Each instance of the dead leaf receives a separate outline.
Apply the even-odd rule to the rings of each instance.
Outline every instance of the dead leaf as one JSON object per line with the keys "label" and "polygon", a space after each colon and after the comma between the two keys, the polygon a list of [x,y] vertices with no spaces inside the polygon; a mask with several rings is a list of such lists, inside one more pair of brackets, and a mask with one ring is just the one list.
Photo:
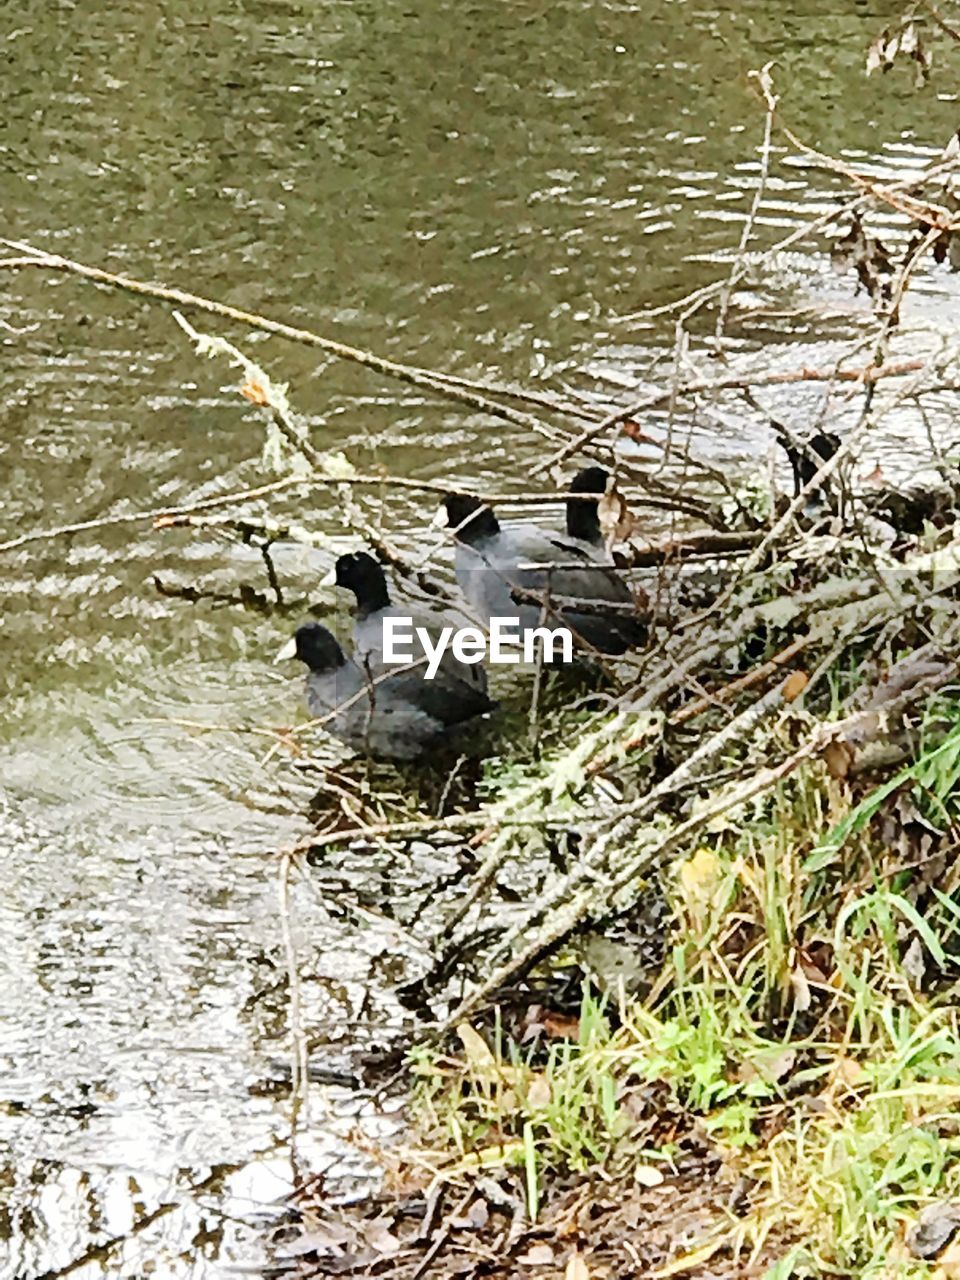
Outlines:
{"label": "dead leaf", "polygon": [[933,1280],[960,1280],[960,1241],[954,1241],[946,1249],[939,1259],[937,1268],[933,1273]]}
{"label": "dead leaf", "polygon": [[482,1230],[487,1224],[489,1220],[489,1210],[486,1200],[475,1196],[466,1213],[459,1217],[454,1216],[449,1219],[449,1225],[452,1229],[461,1230]]}
{"label": "dead leaf", "polygon": [[364,1226],[363,1233],[363,1239],[373,1250],[384,1256],[390,1256],[398,1252],[401,1246],[399,1241],[384,1219],[376,1219]]}
{"label": "dead leaf", "polygon": [[320,1222],[312,1230],[305,1232],[283,1248],[282,1257],[291,1259],[313,1253],[322,1256],[343,1257],[345,1250],[342,1246],[354,1241],[354,1234],[345,1225],[332,1222]]}
{"label": "dead leaf", "polygon": [[801,695],[809,682],[809,677],[806,672],[798,670],[790,673],[784,681],[781,692],[784,702],[792,703]]}
{"label": "dead leaf", "polygon": [[579,1019],[575,1016],[545,1009],[542,1005],[530,1005],[524,1019],[524,1030],[521,1039],[524,1043],[542,1034],[552,1039],[566,1039],[579,1040]]}
{"label": "dead leaf", "polygon": [[[942,1201],[928,1206],[922,1211],[907,1237],[907,1245],[913,1257],[924,1259],[934,1259],[955,1236],[960,1225],[960,1204]],[[960,1256],[955,1261],[960,1262]]]}
{"label": "dead leaf", "polygon": [[627,418],[622,422],[622,430],[630,439],[638,443],[650,443],[661,446],[662,442],[649,434],[633,419]]}
{"label": "dead leaf", "polygon": [[852,1089],[858,1087],[865,1082],[867,1075],[865,1068],[857,1060],[840,1054],[836,1059],[831,1069],[831,1078],[836,1082]]}
{"label": "dead leaf", "polygon": [[637,1184],[646,1188],[652,1188],[662,1185],[665,1179],[662,1170],[652,1165],[640,1164],[635,1167],[634,1177]]}
{"label": "dead leaf", "polygon": [[869,76],[883,65],[883,53],[887,38],[888,33],[885,29],[870,46],[867,53],[866,62],[866,74]]}
{"label": "dead leaf", "polygon": [[[855,213],[851,216],[851,224],[848,233],[834,244],[831,251],[831,258],[834,269],[841,273],[853,266],[861,284],[875,304],[888,302],[892,296],[893,264],[890,253],[880,240],[866,231],[859,215]],[[889,42],[884,57],[894,43]]]}
{"label": "dead leaf", "polygon": [[552,1094],[550,1082],[544,1074],[537,1074],[532,1077],[527,1091],[526,1099],[529,1106],[535,1108],[543,1108],[550,1104]]}
{"label": "dead leaf", "polygon": [[270,404],[265,390],[261,384],[252,379],[247,379],[240,388],[240,393],[253,404],[259,406],[265,406]]}
{"label": "dead leaf", "polygon": [[651,1273],[655,1280],[659,1280],[693,1271],[705,1263],[719,1250],[725,1246],[726,1236],[719,1236],[693,1251],[682,1256],[673,1262]]}
{"label": "dead leaf", "polygon": [[775,1053],[759,1054],[741,1063],[738,1073],[739,1078],[745,1083],[755,1079],[761,1080],[767,1083],[777,1083],[791,1070],[796,1060],[796,1051],[792,1049],[785,1049]]}
{"label": "dead leaf", "polygon": [[790,972],[790,983],[793,990],[795,1009],[800,1013],[804,1013],[810,1008],[812,1001],[811,989],[805,973],[801,966],[795,966]]}
{"label": "dead leaf", "polygon": [[497,1065],[495,1057],[492,1051],[476,1030],[466,1023],[462,1022],[457,1027],[457,1034],[463,1046],[468,1066],[480,1074],[489,1074],[496,1071]]}
{"label": "dead leaf", "polygon": [[828,771],[833,778],[840,780],[846,778],[849,773],[854,757],[854,750],[847,742],[837,741],[832,741],[827,743],[823,750],[823,758]]}
{"label": "dead leaf", "polygon": [[590,1280],[590,1270],[586,1263],[577,1251],[574,1251],[568,1260],[564,1275],[564,1280]]}
{"label": "dead leaf", "polygon": [[924,958],[924,950],[919,938],[914,935],[901,961],[902,967],[909,981],[911,987],[915,992],[921,989],[926,970],[926,964]]}
{"label": "dead leaf", "polygon": [[542,1024],[544,1031],[548,1037],[556,1039],[564,1039],[579,1040],[580,1030],[579,1017],[552,1012],[546,1012],[543,1017]]}
{"label": "dead leaf", "polygon": [[700,846],[691,857],[680,864],[679,873],[681,889],[688,906],[694,910],[701,912],[710,906],[714,900],[721,877],[720,865],[716,855],[709,849]]}
{"label": "dead leaf", "polygon": [[629,510],[625,500],[612,484],[597,503],[597,511],[602,534],[608,547],[614,543],[627,540],[640,529],[640,522]]}
{"label": "dead leaf", "polygon": [[517,1261],[526,1266],[549,1266],[555,1261],[554,1252],[551,1246],[545,1243],[541,1243],[532,1246],[525,1254],[518,1257]]}

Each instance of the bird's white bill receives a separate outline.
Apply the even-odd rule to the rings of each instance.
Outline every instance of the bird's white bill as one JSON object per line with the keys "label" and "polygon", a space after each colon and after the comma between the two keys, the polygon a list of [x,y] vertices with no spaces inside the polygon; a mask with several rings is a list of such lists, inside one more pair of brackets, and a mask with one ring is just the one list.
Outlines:
{"label": "bird's white bill", "polygon": [[274,660],[275,663],[283,662],[296,657],[297,653],[297,647],[296,636],[290,638],[276,654]]}
{"label": "bird's white bill", "polygon": [[319,585],[324,587],[336,585],[336,565],[334,564],[331,568],[320,580]]}
{"label": "bird's white bill", "polygon": [[434,529],[443,528],[447,526],[448,518],[447,513],[445,508],[442,504],[437,510],[430,522],[429,528]]}

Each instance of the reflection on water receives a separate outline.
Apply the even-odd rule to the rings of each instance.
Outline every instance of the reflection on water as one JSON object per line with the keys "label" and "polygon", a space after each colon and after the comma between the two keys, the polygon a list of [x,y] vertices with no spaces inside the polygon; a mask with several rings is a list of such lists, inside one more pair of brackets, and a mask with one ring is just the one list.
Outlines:
{"label": "reflection on water", "polygon": [[[653,5],[564,0],[548,5],[379,0],[143,6],[120,0],[106,8],[23,0],[4,14],[4,232],[95,262],[281,316],[403,361],[561,389],[608,404],[634,392],[673,343],[672,318],[621,320],[712,280],[735,244],[758,178],[761,123],[747,72],[773,57],[785,115],[807,136],[881,177],[907,174],[936,156],[957,120],[943,82],[917,97],[904,76],[862,79],[862,53],[892,8],[882,0],[838,6],[819,0],[752,0],[725,8],[675,0]],[[286,1110],[256,1086],[286,1054],[287,979],[277,916],[275,849],[303,834],[305,788],[271,764],[275,730],[301,715],[298,693],[269,666],[282,627],[254,612],[163,598],[151,577],[234,592],[242,581],[266,589],[259,555],[213,535],[118,526],[67,541],[33,543],[1,559],[3,947],[0,957],[0,1276],[30,1280],[139,1225],[135,1236],[72,1274],[209,1278],[260,1259],[260,1225],[287,1185]],[[27,529],[194,499],[258,481],[261,426],[214,366],[198,360],[163,310],[39,273],[4,279],[0,318],[30,332],[0,334],[0,541]],[[396,473],[520,484],[543,446],[512,429],[261,335],[231,335],[291,388],[318,441]],[[360,1025],[385,1008],[397,938],[370,914],[350,925],[306,882],[295,887],[292,916],[304,972],[305,1020],[324,1057],[343,1060]],[[805,243],[745,280],[752,318],[732,325],[732,356],[763,344],[772,368],[823,364],[860,323],[826,254]],[[779,155],[756,224],[764,244],[835,207],[837,188],[801,158]],[[765,428],[713,414],[683,424],[713,457],[743,462],[770,449]],[[956,277],[929,265],[916,281],[909,320],[933,329],[957,298]],[[330,533],[343,534],[333,493],[273,508]],[[817,414],[822,393],[811,387],[769,393],[768,407],[798,425]],[[332,1120],[314,1116],[311,1161],[355,1166]],[[316,560],[289,555],[279,563],[287,597],[315,595]],[[413,537],[432,514],[415,500],[394,501],[388,515],[400,540]],[[922,450],[922,425],[903,413],[888,422],[900,456]],[[372,901],[391,877],[379,870],[367,887]],[[362,886],[362,858],[342,870]]]}

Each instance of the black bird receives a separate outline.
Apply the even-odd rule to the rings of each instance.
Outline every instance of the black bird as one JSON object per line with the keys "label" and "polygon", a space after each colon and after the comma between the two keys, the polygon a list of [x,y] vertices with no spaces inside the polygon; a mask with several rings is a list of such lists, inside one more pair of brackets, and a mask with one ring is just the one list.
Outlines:
{"label": "black bird", "polygon": [[[459,629],[469,624],[469,619],[438,603],[392,604],[383,567],[375,558],[364,550],[340,556],[331,572],[323,581],[351,590],[356,600],[354,643],[357,659],[362,662],[381,660],[384,647],[384,621],[388,618],[410,619],[413,627],[425,628],[435,644],[444,626]],[[487,686],[485,670],[481,662],[471,663],[460,661],[448,645],[441,658],[440,669],[451,679],[458,678],[473,689],[485,692]]]}
{"label": "black bird", "polygon": [[568,625],[580,646],[607,654],[620,654],[642,641],[646,630],[636,614],[636,602],[624,579],[590,546],[528,523],[502,529],[493,511],[473,497],[452,493],[443,498],[444,521],[453,532],[456,546],[455,561],[458,582],[475,615],[487,625],[492,617],[519,618],[522,630],[541,626],[542,605],[529,599],[558,599],[557,606],[547,606],[545,625]]}
{"label": "black bird", "polygon": [[318,622],[304,623],[277,655],[277,661],[295,657],[308,666],[307,703],[311,714],[324,720],[326,730],[352,748],[378,758],[409,761],[442,744],[458,728],[495,708],[484,692],[470,688],[458,679],[451,681],[441,669],[433,680],[425,680],[421,671],[370,664],[364,669],[347,656],[332,633]]}
{"label": "black bird", "polygon": [[794,481],[794,496],[798,495],[813,479],[823,465],[835,455],[841,444],[840,438],[833,432],[818,432],[803,441],[787,434],[783,428],[777,430],[777,439],[790,460]]}
{"label": "black bird", "polygon": [[570,483],[569,494],[597,495],[597,502],[569,497],[566,501],[566,530],[568,537],[599,551],[604,549],[604,541],[599,518],[599,499],[606,493],[610,474],[601,466],[591,466],[580,471]]}

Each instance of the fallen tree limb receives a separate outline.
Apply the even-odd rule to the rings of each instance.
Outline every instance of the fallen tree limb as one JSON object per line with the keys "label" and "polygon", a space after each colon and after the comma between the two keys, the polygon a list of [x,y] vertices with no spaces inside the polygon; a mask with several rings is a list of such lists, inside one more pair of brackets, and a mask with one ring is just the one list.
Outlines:
{"label": "fallen tree limb", "polygon": [[[736,809],[796,771],[803,764],[821,753],[829,744],[849,736],[873,713],[868,709],[816,727],[799,748],[774,766],[764,766],[744,781],[707,802],[692,815],[662,832],[647,830],[635,851],[619,862],[609,860],[637,836],[648,806],[610,821],[583,862],[574,882],[583,885],[571,894],[569,888],[546,903],[537,904],[498,944],[485,958],[485,967],[496,966],[487,978],[461,1002],[436,1030],[442,1036],[471,1014],[507,983],[515,982],[590,915],[617,907],[617,895],[640,877],[651,873],[685,846],[713,820]],[[956,659],[888,704],[886,710],[891,716],[904,711],[960,674],[960,663]],[[774,690],[751,709],[750,719],[758,719],[776,703]],[[516,954],[510,955],[511,948],[522,936],[532,936]],[[589,876],[583,867],[589,861]]]}
{"label": "fallen tree limb", "polygon": [[306,328],[295,326],[172,287],[154,284],[85,264],[24,242],[0,238],[0,243],[22,256],[0,260],[0,270],[38,269],[71,274],[107,287],[187,308],[203,311],[326,353],[340,359],[360,365],[373,371],[432,392],[444,398],[498,418],[553,440],[559,431],[534,416],[511,408],[491,398],[499,389],[439,376],[422,367],[402,364],[324,336]]}

